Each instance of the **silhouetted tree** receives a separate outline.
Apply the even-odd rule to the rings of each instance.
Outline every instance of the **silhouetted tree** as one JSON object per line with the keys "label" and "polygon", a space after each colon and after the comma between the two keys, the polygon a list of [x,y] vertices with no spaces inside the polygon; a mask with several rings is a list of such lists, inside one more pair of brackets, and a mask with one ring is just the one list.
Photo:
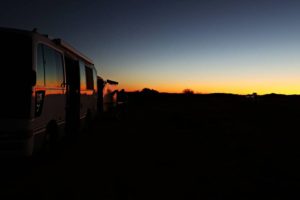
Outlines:
{"label": "silhouetted tree", "polygon": [[191,95],[194,94],[194,91],[190,89],[184,89],[183,92],[183,94]]}
{"label": "silhouetted tree", "polygon": [[156,94],[160,93],[159,92],[153,89],[145,88],[141,91],[141,93],[151,95]]}

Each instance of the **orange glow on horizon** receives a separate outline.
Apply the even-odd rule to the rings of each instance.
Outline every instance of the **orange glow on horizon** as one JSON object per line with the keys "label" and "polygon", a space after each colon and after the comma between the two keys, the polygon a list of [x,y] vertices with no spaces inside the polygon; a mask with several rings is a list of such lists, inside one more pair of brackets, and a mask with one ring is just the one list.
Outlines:
{"label": "orange glow on horizon", "polygon": [[300,94],[300,72],[291,70],[283,70],[282,68],[272,71],[260,71],[248,73],[236,72],[229,73],[221,72],[210,74],[195,73],[187,72],[186,74],[182,73],[167,73],[163,72],[159,74],[155,74],[151,72],[147,73],[136,73],[132,75],[123,76],[126,72],[119,73],[115,78],[119,82],[118,89],[124,89],[127,91],[140,91],[144,88],[154,89],[160,92],[175,93],[182,93],[184,89],[190,89],[197,93],[205,94],[212,93],[223,93],[240,94],[242,95],[256,93],[260,95],[273,93],[290,95],[293,94]]}
{"label": "orange glow on horizon", "polygon": [[225,93],[238,94],[242,95],[256,93],[260,95],[273,93],[290,95],[293,94],[300,94],[300,81],[298,82],[289,80],[284,82],[280,81],[276,82],[277,81],[266,82],[241,82],[233,83],[235,82],[218,84],[219,83],[195,84],[181,84],[177,83],[173,84],[166,84],[162,85],[154,84],[141,84],[137,85],[127,84],[121,84],[120,82],[119,89],[123,88],[127,91],[133,92],[134,91],[140,91],[144,88],[148,88],[156,90],[160,92],[175,93],[181,93],[185,89],[190,89],[197,93],[205,94],[214,93]]}

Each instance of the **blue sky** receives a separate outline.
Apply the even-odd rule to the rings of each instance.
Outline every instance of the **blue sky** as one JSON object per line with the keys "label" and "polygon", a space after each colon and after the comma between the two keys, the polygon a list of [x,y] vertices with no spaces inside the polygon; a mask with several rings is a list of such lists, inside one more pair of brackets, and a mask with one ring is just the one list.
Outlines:
{"label": "blue sky", "polygon": [[300,29],[299,23],[300,15],[300,2],[285,0],[248,0],[220,0],[194,1],[164,0],[166,1],[149,0],[116,1],[112,0],[102,1],[44,1],[19,1],[11,0],[0,6],[0,26],[28,29],[35,27],[41,32],[54,37],[60,37],[94,60],[99,74],[104,78],[112,79],[120,82],[120,87],[130,90],[139,90],[146,87],[168,92],[180,92],[186,88],[190,88],[197,92],[207,93],[212,92],[248,93],[256,92],[261,93],[300,93]]}

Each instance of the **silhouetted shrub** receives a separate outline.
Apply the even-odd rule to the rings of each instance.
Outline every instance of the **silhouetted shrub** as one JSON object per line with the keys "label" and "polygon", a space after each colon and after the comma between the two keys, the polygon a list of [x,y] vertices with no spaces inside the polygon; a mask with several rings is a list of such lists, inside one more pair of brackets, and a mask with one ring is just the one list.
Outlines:
{"label": "silhouetted shrub", "polygon": [[151,95],[155,94],[159,94],[159,92],[153,89],[145,88],[141,91],[142,94]]}
{"label": "silhouetted shrub", "polygon": [[194,91],[190,89],[184,89],[183,92],[185,94],[190,95],[194,94]]}

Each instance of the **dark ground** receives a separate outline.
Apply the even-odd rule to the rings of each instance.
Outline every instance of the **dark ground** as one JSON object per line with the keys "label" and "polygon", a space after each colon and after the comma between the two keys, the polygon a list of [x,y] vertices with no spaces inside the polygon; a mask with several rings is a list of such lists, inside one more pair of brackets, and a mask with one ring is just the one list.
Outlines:
{"label": "dark ground", "polygon": [[222,95],[150,95],[130,94],[128,112],[119,120],[107,119],[96,119],[90,131],[84,134],[79,141],[64,146],[58,153],[44,157],[39,156],[28,160],[2,160],[1,165],[0,191],[1,199],[11,199],[17,196],[21,196],[25,199],[39,198],[44,199],[159,199],[253,199],[261,198],[268,199],[298,199],[300,191],[300,132],[299,128],[300,116],[300,96],[261,96],[254,100],[240,96]]}

